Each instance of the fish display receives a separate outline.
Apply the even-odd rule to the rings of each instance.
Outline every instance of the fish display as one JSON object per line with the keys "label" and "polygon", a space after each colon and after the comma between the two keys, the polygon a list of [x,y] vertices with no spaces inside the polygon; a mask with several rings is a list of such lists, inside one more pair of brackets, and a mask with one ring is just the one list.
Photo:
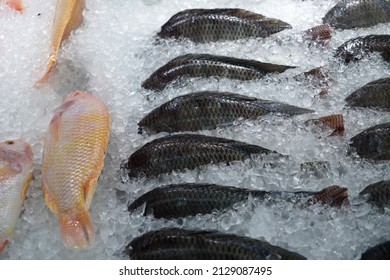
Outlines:
{"label": "fish display", "polygon": [[367,201],[379,207],[379,208],[390,207],[390,180],[385,180],[387,181],[382,181],[371,184],[368,186],[362,191],[359,194],[363,196],[367,196]]}
{"label": "fish display", "polygon": [[46,83],[52,70],[56,63],[62,43],[68,38],[72,31],[76,30],[83,22],[83,12],[85,8],[86,4],[86,0],[58,0],[57,2],[55,16],[53,25],[52,29],[51,40],[51,52],[49,57],[49,61],[47,66],[45,74],[35,83],[35,87],[40,87]]}
{"label": "fish display", "polygon": [[30,145],[19,139],[15,140],[9,140],[0,143],[0,253],[3,251],[16,225],[22,209],[28,187],[30,182],[33,178],[33,154]]}
{"label": "fish display", "polygon": [[146,89],[157,91],[161,91],[171,83],[176,82],[184,77],[201,77],[205,78],[210,77],[220,77],[241,80],[249,80],[258,79],[269,73],[282,73],[288,69],[295,68],[295,66],[290,66],[265,63],[254,60],[250,60],[224,56],[220,56],[208,54],[185,54],[170,61],[150,75],[150,77],[143,82],[142,87]]}
{"label": "fish display", "polygon": [[169,219],[210,213],[228,208],[239,202],[244,202],[251,197],[257,200],[272,204],[282,201],[287,201],[295,203],[309,204],[318,202],[332,206],[339,206],[348,204],[348,189],[337,186],[332,186],[317,192],[301,191],[294,192],[280,191],[271,191],[257,190],[210,184],[203,184],[190,183],[186,184],[170,185],[155,188],[148,192],[138,198],[128,206],[128,211],[132,212],[145,204],[144,215],[152,215],[156,218],[164,218]]}
{"label": "fish display", "polygon": [[323,19],[323,22],[333,27],[340,29],[349,29],[366,27],[370,27],[376,25],[380,23],[385,23],[390,22],[390,1],[386,0],[341,0],[330,10],[327,13]]}
{"label": "fish display", "polygon": [[198,43],[235,40],[247,38],[266,37],[283,30],[293,28],[289,24],[280,20],[266,17],[266,16],[242,9],[189,9],[180,12],[171,17],[161,28],[158,36],[162,38],[185,38]]}
{"label": "fish display", "polygon": [[351,138],[350,145],[353,149],[360,157],[375,160],[390,160],[390,121],[389,123],[385,123],[374,126],[367,129],[355,136]]}
{"label": "fish display", "polygon": [[139,127],[139,134],[146,130],[150,133],[166,132],[195,131],[213,129],[223,125],[230,124],[239,119],[255,119],[268,114],[272,114],[284,116],[291,116],[315,112],[312,110],[298,107],[279,102],[259,99],[242,95],[226,92],[203,91],[192,93],[177,97],[163,104],[149,113],[138,123]]}
{"label": "fish display", "polygon": [[146,144],[132,154],[129,158],[127,163],[123,167],[128,173],[129,177],[154,176],[175,171],[192,170],[211,163],[217,163],[224,162],[228,164],[235,161],[243,161],[256,154],[263,155],[273,155],[279,159],[282,155],[274,151],[255,145],[253,145],[229,139],[192,134],[180,134],[178,135],[171,135],[156,139]]}
{"label": "fish display", "polygon": [[368,249],[362,254],[361,259],[362,260],[390,260],[390,241],[385,241]]}
{"label": "fish display", "polygon": [[237,260],[264,260],[268,259],[275,260],[302,260],[306,259],[304,256],[277,246],[272,245],[267,242],[247,237],[213,231],[201,230],[189,230],[177,228],[165,228],[155,231],[151,231],[133,239],[126,248],[126,252],[130,259],[159,260],[230,260],[234,259]]}
{"label": "fish display", "polygon": [[338,57],[345,61],[348,65],[351,61],[356,61],[368,56],[374,52],[380,53],[385,61],[390,61],[390,35],[368,35],[366,36],[358,37],[347,41],[343,44],[336,50],[335,57]]}
{"label": "fish display", "polygon": [[92,220],[88,211],[97,185],[97,181],[103,167],[110,131],[110,116],[107,106],[97,98],[87,93],[75,91],[70,94],[59,108],[51,121],[44,143],[42,169],[42,185],[45,201],[50,210],[57,215],[63,244],[68,248],[84,248],[90,245],[94,238],[94,229]]}
{"label": "fish display", "polygon": [[377,109],[385,111],[390,111],[390,78],[382,78],[384,79],[379,79],[371,82],[356,90],[349,95],[345,99],[347,106],[352,107],[357,107],[370,108]]}
{"label": "fish display", "polygon": [[8,6],[17,11],[20,13],[23,13],[24,9],[23,0],[0,0],[0,2],[6,3]]}

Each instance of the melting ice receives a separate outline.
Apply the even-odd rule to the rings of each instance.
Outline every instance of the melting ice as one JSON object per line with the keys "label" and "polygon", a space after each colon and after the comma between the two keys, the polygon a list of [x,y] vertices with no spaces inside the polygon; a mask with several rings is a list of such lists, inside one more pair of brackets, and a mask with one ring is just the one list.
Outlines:
{"label": "melting ice", "polygon": [[[370,126],[390,121],[390,114],[371,110],[346,110],[344,98],[356,89],[373,80],[390,76],[389,66],[378,56],[346,66],[333,62],[332,55],[335,49],[348,39],[369,34],[390,34],[390,24],[383,24],[364,29],[336,31],[329,46],[324,48],[310,47],[302,38],[302,31],[320,24],[323,16],[337,1],[319,1],[279,0],[277,7],[272,0],[239,1],[219,0],[212,1],[152,0],[135,1],[101,0],[88,1],[84,23],[65,43],[55,72],[47,86],[39,90],[31,87],[44,71],[49,53],[49,42],[56,0],[25,0],[25,14],[14,13],[6,6],[0,5],[0,141],[21,137],[33,147],[35,164],[35,179],[30,186],[24,208],[10,243],[0,259],[125,259],[122,251],[131,239],[147,231],[169,226],[218,230],[266,240],[271,243],[299,253],[310,259],[357,259],[367,248],[389,239],[390,216],[388,212],[380,213],[369,205],[359,204],[358,193],[366,186],[377,181],[390,179],[390,163],[372,163],[348,156],[346,152],[350,138]],[[290,165],[274,169],[264,169],[254,161],[230,165],[211,165],[196,171],[176,173],[153,179],[130,180],[123,182],[119,169],[121,162],[142,145],[164,134],[148,136],[137,134],[139,120],[157,106],[177,96],[200,90],[230,91],[259,98],[285,102],[297,106],[313,109],[316,113],[288,119],[269,116],[257,121],[247,122],[226,128],[202,132],[207,135],[230,138],[256,144],[291,156]],[[84,251],[69,251],[62,246],[57,219],[45,206],[40,184],[40,172],[42,153],[42,140],[55,109],[70,92],[75,89],[87,91],[106,101],[112,115],[112,133],[104,168],[91,207],[91,213],[96,229],[96,238],[92,247]],[[339,210],[315,206],[303,210],[293,208],[289,205],[272,207],[247,203],[221,213],[185,218],[179,221],[159,220],[137,214],[130,216],[126,210],[128,203],[156,186],[184,182],[204,182],[267,190],[309,190],[316,191],[335,184],[348,188],[352,203],[351,207]],[[171,16],[181,10],[192,8],[242,8],[282,20],[294,27],[267,38],[197,45],[189,42],[167,41],[156,45],[155,35]],[[260,81],[243,82],[220,79],[195,79],[166,89],[160,94],[141,89],[142,82],[159,67],[177,56],[186,53],[206,53],[252,59],[272,63],[297,66],[296,68]],[[305,120],[333,114],[344,114],[346,131],[344,137],[327,137],[330,131],[320,131],[303,125]],[[327,66],[330,72],[330,87],[328,97],[318,97],[319,90],[309,82],[290,79],[295,75],[319,66]],[[330,164],[318,172],[302,172],[299,164],[310,161],[325,161]]]}

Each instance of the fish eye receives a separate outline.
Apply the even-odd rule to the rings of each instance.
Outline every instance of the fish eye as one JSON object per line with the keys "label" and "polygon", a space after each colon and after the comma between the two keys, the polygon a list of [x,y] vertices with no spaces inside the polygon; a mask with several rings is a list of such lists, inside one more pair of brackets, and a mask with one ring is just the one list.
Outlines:
{"label": "fish eye", "polygon": [[15,143],[13,140],[9,140],[8,142],[7,140],[7,144],[12,145]]}

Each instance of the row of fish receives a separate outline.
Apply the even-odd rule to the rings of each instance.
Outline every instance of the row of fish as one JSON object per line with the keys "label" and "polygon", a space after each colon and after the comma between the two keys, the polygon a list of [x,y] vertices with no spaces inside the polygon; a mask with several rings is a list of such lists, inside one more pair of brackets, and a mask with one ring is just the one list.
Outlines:
{"label": "row of fish", "polygon": [[[97,185],[98,178],[103,167],[110,131],[110,116],[107,106],[97,98],[87,93],[77,91],[70,94],[59,108],[50,123],[44,142],[42,169],[42,186],[45,201],[48,207],[58,218],[62,241],[67,248],[83,248],[89,246],[94,238],[94,227],[88,211]],[[0,252],[3,250],[20,214],[28,186],[32,178],[33,164],[33,158],[31,147],[26,143],[20,140],[10,140],[0,144]]]}
{"label": "row of fish", "polygon": [[[235,203],[245,201],[251,197],[258,201],[269,203],[288,201],[302,207],[316,203],[340,206],[349,204],[347,189],[335,185],[318,192],[289,192],[254,190],[210,184],[194,184],[169,185],[155,188],[133,201],[127,208],[132,213],[142,207],[142,214],[167,219],[210,213],[232,207]],[[139,123],[139,133],[146,133],[197,131],[225,126],[241,119],[256,119],[267,114],[290,116],[309,113],[314,111],[278,102],[258,99],[227,92],[213,92],[205,91],[191,93],[177,97],[163,104],[146,115]],[[255,154],[263,160],[267,157],[279,161],[289,157],[263,147],[227,139],[191,134],[168,135],[149,142],[132,154],[123,166],[130,177],[147,177],[175,171],[191,170],[207,164],[252,159]],[[307,259],[300,255],[272,245],[266,242],[245,237],[216,232],[173,228],[166,228],[146,233],[132,240],[125,250],[131,259]],[[178,13],[165,23],[157,35],[161,38],[187,39],[197,43],[202,43],[268,36],[292,28],[288,23],[240,9],[190,9]],[[259,79],[270,73],[281,73],[296,66],[270,64],[252,60],[205,54],[185,54],[172,60],[154,72],[142,85],[145,89],[161,91],[171,84],[189,77],[218,77],[241,80]],[[324,26],[311,29],[309,33],[314,39],[329,39],[332,27],[342,29],[371,26],[390,21],[390,1],[357,1],[342,1],[329,11],[323,19]],[[390,160],[390,122],[367,129],[351,139],[350,150],[362,157],[377,160]],[[360,59],[374,52],[380,53],[385,60],[389,61],[390,35],[370,35],[349,40],[337,49],[335,55],[347,63]],[[370,83],[350,94],[345,100],[347,106],[372,108],[389,111],[389,79],[385,78]],[[382,181],[366,187],[359,195],[381,208],[389,206],[390,181]],[[342,114],[309,121],[331,126],[337,131],[344,131]],[[388,258],[387,245],[380,245],[362,254],[362,259],[373,258]]]}

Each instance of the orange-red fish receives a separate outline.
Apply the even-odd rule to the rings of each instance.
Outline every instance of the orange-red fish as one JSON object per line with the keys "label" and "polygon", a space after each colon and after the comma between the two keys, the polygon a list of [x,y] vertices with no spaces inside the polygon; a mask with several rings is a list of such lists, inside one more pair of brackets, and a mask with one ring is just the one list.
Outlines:
{"label": "orange-red fish", "polygon": [[24,8],[23,1],[21,0],[1,0],[1,2],[5,2],[9,6],[15,10],[21,13],[23,12]]}
{"label": "orange-red fish", "polygon": [[8,241],[8,237],[12,234],[22,209],[23,204],[29,184],[33,177],[32,173],[33,169],[33,156],[31,148],[28,144],[21,140],[10,140],[0,143],[0,253],[4,249]]}
{"label": "orange-red fish", "polygon": [[59,108],[52,120],[45,138],[42,168],[42,185],[46,203],[52,212],[56,214],[59,220],[62,241],[67,248],[84,248],[89,246],[94,238],[94,227],[88,210],[94,194],[99,176],[103,167],[110,131],[110,117],[108,108],[101,100],[87,93],[77,91],[70,94]]}
{"label": "orange-red fish", "polygon": [[85,5],[86,0],[58,0],[56,10],[54,21],[52,29],[51,42],[51,52],[49,58],[49,62],[45,74],[36,82],[35,86],[38,87],[42,86],[48,79],[51,72],[53,68],[56,63],[60,48],[63,41],[67,39],[72,31],[76,29],[82,24],[83,20],[83,10],[85,9]]}

